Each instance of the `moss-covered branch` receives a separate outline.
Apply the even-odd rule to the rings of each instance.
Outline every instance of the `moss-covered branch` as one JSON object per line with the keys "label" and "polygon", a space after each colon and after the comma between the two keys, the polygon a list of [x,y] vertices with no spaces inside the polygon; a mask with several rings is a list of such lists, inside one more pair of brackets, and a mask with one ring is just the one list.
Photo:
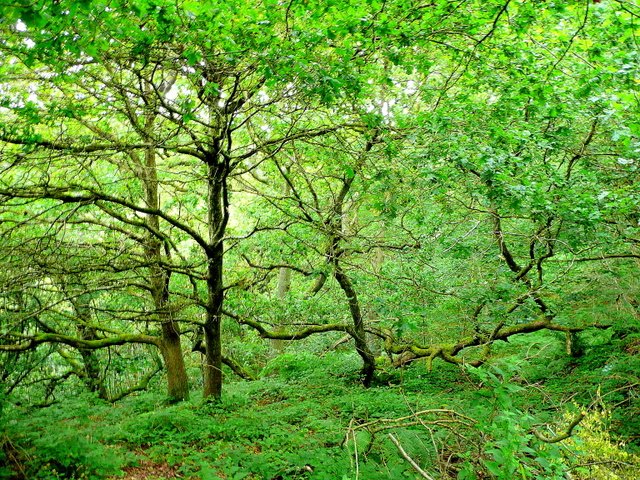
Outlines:
{"label": "moss-covered branch", "polygon": [[[244,380],[253,381],[257,379],[255,375],[241,365],[234,359],[226,355],[222,355],[222,363],[226,365],[237,375]],[[202,337],[196,340],[192,348],[192,351],[196,351],[205,354],[206,352]]]}
{"label": "moss-covered branch", "polygon": [[[536,332],[544,329],[563,332],[569,334],[582,331],[588,328],[608,328],[608,325],[596,325],[570,326],[560,325],[552,323],[552,316],[546,315],[534,321],[527,323],[505,327],[499,324],[491,335],[479,334],[462,338],[457,343],[441,343],[426,347],[410,343],[398,344],[388,330],[385,341],[385,350],[391,354],[403,354],[400,358],[395,361],[393,365],[400,366],[420,358],[427,358],[427,365],[430,371],[433,359],[440,358],[446,362],[459,365],[464,364],[479,366],[488,359],[491,344],[496,340],[507,341],[512,335]],[[477,359],[470,361],[457,357],[459,353],[469,348],[483,345],[486,347]]]}
{"label": "moss-covered branch", "polygon": [[566,431],[560,434],[553,437],[547,437],[543,435],[536,430],[533,430],[534,435],[540,440],[546,443],[557,443],[568,438],[572,436],[574,428],[586,417],[586,414],[580,411],[567,427]]}
{"label": "moss-covered branch", "polygon": [[246,369],[232,358],[224,355],[222,357],[222,363],[226,365],[237,375],[244,380],[253,381],[258,378],[248,370]]}
{"label": "moss-covered branch", "polygon": [[133,343],[140,344],[149,344],[159,346],[159,338],[154,336],[142,334],[124,334],[93,340],[88,340],[70,336],[52,333],[43,333],[22,338],[27,340],[23,343],[0,345],[0,351],[24,351],[32,349],[43,343],[55,343],[64,344],[75,348],[94,349],[98,349],[113,346]]}
{"label": "moss-covered branch", "polygon": [[317,333],[322,333],[332,331],[337,331],[349,333],[353,335],[352,327],[347,325],[334,323],[335,324],[315,325],[306,326],[295,332],[291,332],[271,331],[266,329],[260,322],[247,318],[243,318],[224,310],[224,314],[236,320],[241,324],[246,325],[256,330],[261,338],[283,340],[297,340],[305,338]]}

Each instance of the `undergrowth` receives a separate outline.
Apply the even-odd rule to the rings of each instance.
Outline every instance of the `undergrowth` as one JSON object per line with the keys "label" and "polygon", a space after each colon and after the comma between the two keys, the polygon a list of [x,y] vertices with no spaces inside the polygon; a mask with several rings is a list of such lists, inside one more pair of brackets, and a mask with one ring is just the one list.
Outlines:
{"label": "undergrowth", "polygon": [[[628,400],[638,393],[623,381],[626,367],[596,348],[594,355],[561,361],[541,375],[546,356],[560,357],[549,351],[503,359],[490,367],[467,369],[440,364],[430,373],[421,362],[402,369],[381,369],[373,388],[365,389],[358,385],[359,360],[355,355],[332,353],[321,358],[310,354],[282,355],[267,364],[259,381],[229,383],[220,403],[187,402],[168,406],[161,395],[150,392],[109,405],[89,395],[70,397],[48,408],[26,408],[7,401],[3,410],[0,457],[0,479],[89,479],[118,478],[131,468],[150,462],[173,466],[184,479],[284,480],[289,479],[348,480],[423,479],[404,455],[437,479],[564,479],[568,474],[577,479],[621,479],[640,464],[632,452],[634,436],[628,434],[624,445],[621,434],[639,432],[617,420],[620,415],[637,412],[638,404]],[[563,432],[572,414],[582,409],[589,413],[570,439],[555,443],[542,442],[534,432]],[[585,383],[577,392],[576,384],[565,380],[568,371]],[[605,454],[609,465],[595,468]],[[611,364],[610,373],[601,371]]]}

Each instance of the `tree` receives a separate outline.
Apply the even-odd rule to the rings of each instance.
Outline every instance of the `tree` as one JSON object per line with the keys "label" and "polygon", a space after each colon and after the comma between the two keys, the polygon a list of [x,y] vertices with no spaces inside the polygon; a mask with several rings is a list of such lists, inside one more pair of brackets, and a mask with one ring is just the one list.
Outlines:
{"label": "tree", "polygon": [[[275,102],[290,104],[291,89],[280,83],[292,74],[287,57],[272,45],[276,30],[262,28],[256,17],[276,13],[283,20],[289,13],[281,8],[274,11],[248,8],[238,12],[233,5],[219,15],[230,20],[240,13],[256,28],[252,35],[244,28],[226,39],[229,44],[213,45],[207,40],[217,27],[204,9],[192,4],[186,12],[167,6],[151,10],[111,11],[96,5],[84,11],[73,9],[77,22],[37,31],[14,32],[18,37],[27,35],[32,47],[24,47],[18,39],[5,49],[21,62],[8,66],[17,76],[24,67],[37,71],[26,75],[28,82],[52,80],[58,92],[49,95],[49,114],[54,114],[53,105],[64,111],[72,127],[55,140],[44,126],[48,118],[40,118],[33,103],[26,110],[37,112],[30,119],[22,104],[9,104],[15,113],[3,135],[4,142],[67,157],[83,156],[87,174],[86,182],[65,181],[45,171],[40,179],[29,178],[23,186],[7,185],[2,192],[7,199],[38,198],[84,205],[94,205],[119,222],[148,231],[150,238],[143,248],[150,265],[150,289],[158,315],[166,310],[168,273],[173,268],[160,266],[160,241],[172,243],[161,233],[159,220],[189,238],[200,248],[199,276],[207,284],[204,299],[196,293],[192,299],[206,311],[202,324],[206,341],[204,396],[221,396],[221,318],[224,293],[223,274],[224,241],[229,217],[229,176],[236,170],[265,160],[260,156],[297,138],[316,137],[341,127],[333,124],[306,125],[307,107],[292,110],[288,129],[270,135],[255,135],[273,112]],[[206,218],[203,229],[193,217],[185,221],[157,201],[157,182],[167,185],[181,181],[174,177],[157,180],[156,154],[176,156],[173,173],[182,176],[181,162],[186,162],[200,186],[191,189],[207,199],[203,207]],[[171,320],[162,320],[167,366],[180,356],[167,353],[179,348],[179,336]],[[96,170],[90,165],[97,151],[111,157],[112,177],[110,181],[90,175]],[[142,183],[144,206],[137,203],[137,192],[118,187],[131,172]],[[78,32],[80,41],[72,46],[56,36],[56,27]],[[89,45],[78,28],[92,18],[96,35]],[[50,48],[63,47],[68,57],[61,61],[50,56]],[[282,70],[277,79],[269,69],[276,54]],[[330,95],[325,86],[305,86],[322,97]],[[267,59],[257,48],[268,41],[272,50]],[[35,25],[46,20],[46,12],[33,19]],[[178,94],[172,99],[165,95],[173,86]],[[161,167],[171,173],[171,160]],[[37,91],[39,101],[44,101],[45,92]],[[192,28],[182,29],[188,21]]]}
{"label": "tree", "polygon": [[[0,133],[4,157],[1,191],[6,238],[22,231],[39,246],[46,239],[52,246],[37,269],[61,291],[74,290],[65,302],[76,310],[72,322],[85,327],[74,337],[43,331],[18,332],[10,325],[5,333],[26,341],[1,347],[13,352],[47,342],[61,342],[82,349],[134,342],[158,345],[168,370],[170,397],[187,398],[187,378],[182,354],[181,329],[202,329],[205,340],[204,396],[219,398],[222,391],[223,313],[271,339],[297,339],[328,331],[349,332],[362,359],[364,382],[372,381],[375,364],[365,333],[377,335],[399,363],[418,357],[456,362],[483,363],[495,341],[542,329],[565,332],[568,339],[596,321],[568,321],[573,291],[562,291],[577,270],[599,256],[582,254],[599,250],[604,258],[636,258],[638,198],[624,176],[635,160],[634,94],[612,98],[616,88],[636,89],[627,54],[601,24],[619,27],[615,2],[540,5],[524,1],[419,4],[402,0],[364,4],[302,3],[221,6],[214,2],[123,2],[108,8],[99,2],[4,7],[3,42],[3,117]],[[304,298],[326,291],[335,304],[325,310],[331,319],[293,320],[293,331],[275,329],[248,311],[224,310],[224,302],[252,284],[273,292],[273,272],[285,269],[317,282],[299,291]],[[121,325],[85,321],[86,297],[108,290],[123,292],[135,305],[134,333],[120,332]],[[604,80],[602,72],[616,64],[624,74]],[[59,255],[63,250],[73,268],[60,268]],[[36,210],[24,218],[18,213],[26,203]],[[629,33],[626,46],[636,48]]]}

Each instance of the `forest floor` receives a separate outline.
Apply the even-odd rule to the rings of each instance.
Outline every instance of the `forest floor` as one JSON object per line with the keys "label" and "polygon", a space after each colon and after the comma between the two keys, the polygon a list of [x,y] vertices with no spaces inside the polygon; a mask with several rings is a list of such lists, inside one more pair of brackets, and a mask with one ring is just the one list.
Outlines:
{"label": "forest floor", "polygon": [[155,462],[146,458],[143,455],[139,455],[138,466],[125,466],[120,468],[124,474],[110,477],[110,479],[131,480],[156,480],[160,478],[168,480],[169,479],[178,479],[183,478],[179,472],[178,465],[170,465],[166,463]]}
{"label": "forest floor", "polygon": [[[632,455],[640,450],[640,404],[636,385],[608,384],[595,376],[593,363],[540,359],[540,363],[518,360],[498,362],[494,366],[470,371],[439,363],[430,373],[421,362],[402,370],[379,371],[375,386],[366,390],[358,384],[358,360],[354,354],[336,354],[321,358],[311,355],[284,355],[267,375],[254,382],[228,382],[222,402],[204,403],[198,399],[167,406],[161,392],[131,396],[111,406],[89,395],[76,395],[48,408],[34,409],[12,406],[5,408],[5,456],[0,459],[0,479],[21,480],[87,479],[164,480],[180,478],[198,480],[416,480],[424,478],[408,459],[437,479],[530,479],[561,480],[569,470],[575,480],[638,480],[640,457]],[[565,431],[570,420],[581,409],[588,414],[569,439],[551,445],[538,440],[533,431],[541,431],[550,436]],[[11,459],[5,457],[8,444],[14,453]]]}

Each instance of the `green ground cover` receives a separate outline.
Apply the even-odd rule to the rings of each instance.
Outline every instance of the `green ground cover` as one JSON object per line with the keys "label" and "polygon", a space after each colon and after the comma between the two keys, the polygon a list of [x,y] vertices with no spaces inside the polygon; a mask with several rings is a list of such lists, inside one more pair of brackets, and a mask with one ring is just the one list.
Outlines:
{"label": "green ground cover", "polygon": [[[302,353],[281,355],[268,363],[260,380],[231,382],[221,402],[190,401],[168,406],[162,393],[147,392],[110,405],[86,393],[44,408],[32,409],[5,402],[2,416],[4,464],[0,478],[21,479],[103,478],[274,479],[416,479],[420,478],[625,479],[636,478],[640,463],[633,453],[638,448],[638,388],[631,371],[639,365],[638,355],[613,355],[614,343],[590,347],[582,358],[555,356],[553,346],[525,356],[506,356],[492,367],[464,368],[444,364],[428,373],[424,363],[416,363],[403,369],[381,369],[372,388],[363,388],[358,382],[359,359],[353,352],[333,352],[321,357]],[[567,439],[553,444],[541,440],[536,435],[549,438],[566,432],[570,422],[582,411],[586,416]],[[420,473],[405,457],[412,459],[424,472]],[[539,341],[551,340],[541,333]]]}

